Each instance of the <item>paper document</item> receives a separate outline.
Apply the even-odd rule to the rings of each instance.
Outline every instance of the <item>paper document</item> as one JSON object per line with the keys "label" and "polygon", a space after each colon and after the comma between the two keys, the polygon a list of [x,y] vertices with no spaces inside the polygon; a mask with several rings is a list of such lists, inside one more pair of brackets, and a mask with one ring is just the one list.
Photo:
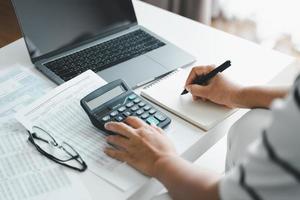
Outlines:
{"label": "paper document", "polygon": [[0,81],[0,118],[4,117],[11,116],[19,109],[31,103],[35,100],[43,95],[49,89],[46,83],[32,75],[28,71],[17,65],[11,67],[11,69],[1,70]]}
{"label": "paper document", "polygon": [[63,168],[40,155],[37,151],[27,140],[28,136],[26,130],[14,117],[15,112],[33,101],[42,95],[49,89],[46,83],[31,74],[20,66],[15,66],[10,69],[5,70],[1,70],[0,81],[0,199],[11,200],[55,199],[62,200],[70,198],[79,200],[82,199],[89,199],[89,195],[77,177],[64,171]]}
{"label": "paper document", "polygon": [[59,141],[65,141],[74,147],[80,154],[87,163],[88,169],[100,177],[124,191],[129,189],[142,181],[145,181],[145,177],[127,165],[107,156],[103,151],[108,145],[106,142],[105,137],[98,129],[93,126],[88,117],[80,105],[80,100],[91,92],[107,83],[92,71],[87,71],[74,79],[58,87],[34,103],[17,114],[17,118],[29,131],[34,125],[40,127],[47,131]]}

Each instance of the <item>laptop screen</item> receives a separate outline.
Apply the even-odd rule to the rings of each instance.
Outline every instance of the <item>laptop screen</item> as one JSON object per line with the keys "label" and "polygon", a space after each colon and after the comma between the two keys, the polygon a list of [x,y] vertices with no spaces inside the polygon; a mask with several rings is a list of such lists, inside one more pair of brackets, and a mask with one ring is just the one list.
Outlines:
{"label": "laptop screen", "polygon": [[73,47],[101,36],[110,31],[116,30],[136,22],[136,18],[131,0],[13,0],[15,9],[30,55],[33,60],[44,55]]}

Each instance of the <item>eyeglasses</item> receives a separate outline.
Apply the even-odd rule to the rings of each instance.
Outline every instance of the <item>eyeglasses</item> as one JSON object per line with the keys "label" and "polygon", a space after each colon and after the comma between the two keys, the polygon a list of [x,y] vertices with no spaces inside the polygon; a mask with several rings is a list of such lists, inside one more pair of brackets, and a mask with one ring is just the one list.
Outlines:
{"label": "eyeglasses", "polygon": [[59,164],[74,170],[81,172],[85,171],[87,169],[87,165],[86,164],[79,154],[72,146],[65,142],[60,143],[62,144],[57,143],[55,139],[51,135],[51,134],[43,129],[37,126],[33,126],[32,133],[28,131],[29,135],[28,139],[35,147],[40,153],[49,159]]}

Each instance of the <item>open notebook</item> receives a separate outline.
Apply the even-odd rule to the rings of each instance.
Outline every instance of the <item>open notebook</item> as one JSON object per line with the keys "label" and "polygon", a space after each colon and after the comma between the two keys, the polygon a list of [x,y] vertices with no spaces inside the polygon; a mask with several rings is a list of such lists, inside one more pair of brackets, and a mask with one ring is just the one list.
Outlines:
{"label": "open notebook", "polygon": [[152,84],[146,87],[141,91],[141,95],[151,101],[155,103],[168,110],[174,114],[195,125],[205,130],[208,130],[227,117],[232,114],[236,110],[231,109],[209,102],[204,102],[200,100],[194,101],[192,100],[192,96],[189,94],[181,96],[181,92],[183,91],[185,82],[190,71],[185,69],[180,69],[163,78]]}

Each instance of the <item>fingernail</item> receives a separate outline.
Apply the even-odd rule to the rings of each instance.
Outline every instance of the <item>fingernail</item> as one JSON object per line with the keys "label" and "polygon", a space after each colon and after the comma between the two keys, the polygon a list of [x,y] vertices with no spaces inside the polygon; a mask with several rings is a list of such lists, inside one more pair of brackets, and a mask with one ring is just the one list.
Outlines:
{"label": "fingernail", "polygon": [[188,87],[187,85],[186,90],[190,92],[190,90],[191,90],[189,86]]}
{"label": "fingernail", "polygon": [[104,129],[109,129],[111,127],[111,123],[109,121],[108,123],[105,123],[104,127],[106,128]]}

